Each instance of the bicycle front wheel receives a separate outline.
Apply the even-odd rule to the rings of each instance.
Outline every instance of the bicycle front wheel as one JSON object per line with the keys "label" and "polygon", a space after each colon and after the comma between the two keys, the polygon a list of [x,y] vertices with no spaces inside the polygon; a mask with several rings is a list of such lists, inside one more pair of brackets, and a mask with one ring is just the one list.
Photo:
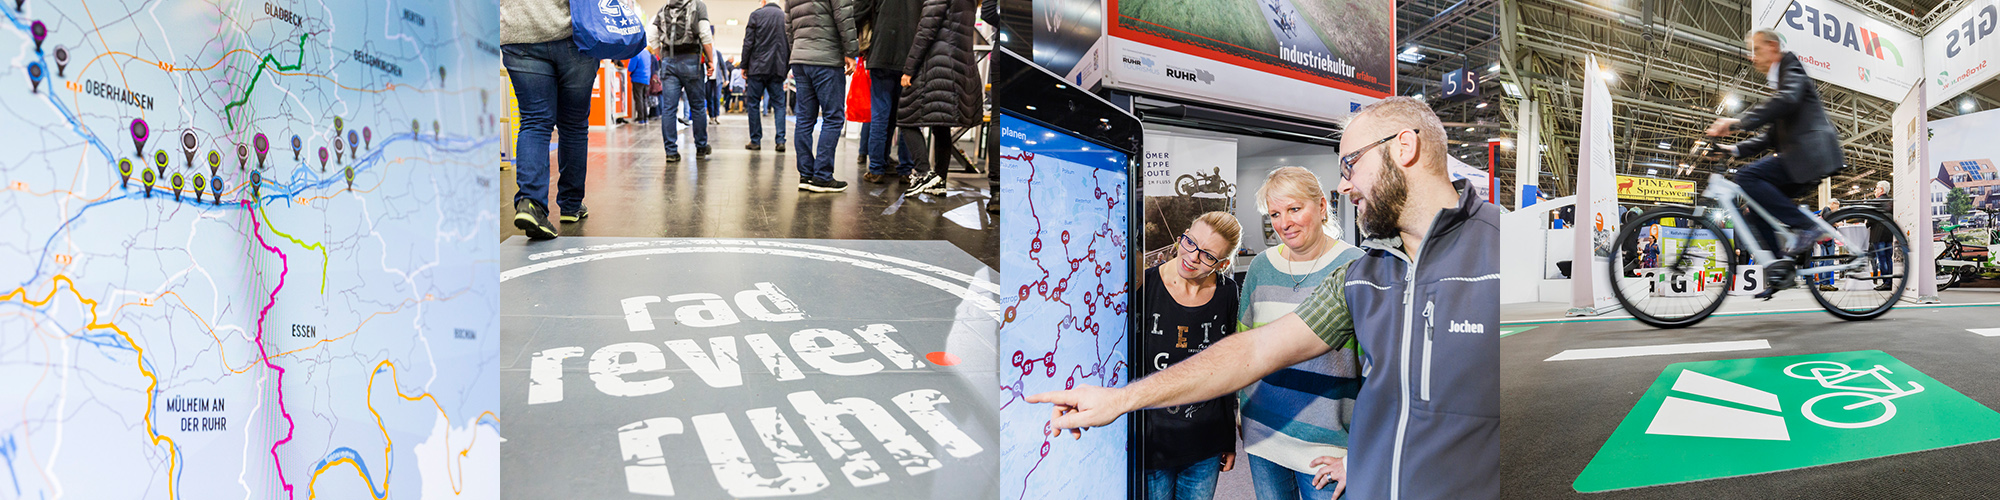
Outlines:
{"label": "bicycle front wheel", "polygon": [[1853,321],[1873,319],[1886,313],[1899,301],[1904,292],[1911,268],[1907,238],[1886,214],[1870,208],[1857,207],[1838,211],[1827,217],[1827,223],[1844,231],[1848,228],[1862,228],[1860,238],[1842,236],[1852,247],[1836,245],[1831,253],[1811,257],[1799,267],[1804,268],[1852,264],[1843,270],[1809,275],[1809,288],[1820,305],[1831,314],[1841,319]]}
{"label": "bicycle front wheel", "polygon": [[1623,225],[1612,244],[1609,266],[1611,288],[1622,307],[1643,323],[1659,328],[1679,328],[1693,325],[1705,319],[1720,306],[1734,282],[1733,241],[1714,222],[1685,207],[1662,207],[1645,212]]}

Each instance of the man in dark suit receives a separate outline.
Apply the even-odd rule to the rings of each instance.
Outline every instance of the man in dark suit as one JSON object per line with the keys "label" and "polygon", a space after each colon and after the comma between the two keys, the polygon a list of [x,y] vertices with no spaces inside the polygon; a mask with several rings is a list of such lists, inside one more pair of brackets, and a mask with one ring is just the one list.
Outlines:
{"label": "man in dark suit", "polygon": [[[1709,136],[1721,136],[1737,131],[1764,130],[1755,137],[1722,148],[1738,158],[1749,158],[1769,149],[1777,153],[1740,168],[1734,179],[1754,202],[1796,232],[1799,237],[1780,250],[1772,229],[1765,226],[1758,217],[1746,217],[1752,232],[1765,248],[1782,251],[1772,264],[1788,263],[1791,258],[1811,249],[1815,243],[1827,237],[1792,200],[1813,190],[1821,180],[1843,167],[1844,160],[1836,131],[1827,118],[1815,85],[1795,55],[1783,50],[1779,36],[1774,30],[1765,29],[1750,33],[1745,39],[1751,50],[1750,59],[1755,69],[1766,74],[1766,81],[1775,91],[1771,98],[1736,118],[1719,118],[1706,130]],[[1769,273],[1775,279],[1788,278],[1788,273]]]}

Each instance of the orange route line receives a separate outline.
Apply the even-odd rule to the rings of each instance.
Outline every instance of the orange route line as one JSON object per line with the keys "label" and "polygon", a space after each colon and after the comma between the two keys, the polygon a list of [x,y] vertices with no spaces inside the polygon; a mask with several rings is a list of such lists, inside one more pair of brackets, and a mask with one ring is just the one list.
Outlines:
{"label": "orange route line", "polygon": [[[415,396],[404,394],[400,387],[399,370],[391,360],[383,360],[377,363],[369,378],[368,395],[372,395],[375,377],[381,373],[386,365],[392,374],[392,382],[397,395],[408,401],[430,400],[439,413],[445,420],[445,443],[450,443],[451,424],[448,413],[430,392],[425,392]],[[343,457],[330,462],[314,472],[313,476],[309,482],[309,499],[317,497],[314,486],[319,475],[339,464],[346,463],[353,467],[358,478],[368,481],[366,477],[361,475],[360,466],[351,459]],[[364,397],[385,439],[384,457],[382,463],[386,465],[393,449],[393,438],[389,437],[379,412],[372,406],[372,398]],[[459,457],[458,477],[451,481],[454,494],[463,493],[463,460],[469,451],[476,443],[477,433],[475,428],[473,441],[456,453]],[[385,472],[382,486],[378,489],[374,484],[369,484],[370,496],[378,500],[386,498],[388,488],[388,478]],[[490,418],[499,423],[498,415],[491,411],[484,411],[472,423],[476,427],[478,421]],[[374,496],[374,491],[382,491],[384,496]],[[450,461],[446,467],[450,469]]]}
{"label": "orange route line", "polygon": [[[209,66],[184,68],[148,59],[132,54],[120,51],[107,51],[91,58],[78,72],[82,74],[99,59],[113,55],[122,56],[149,66],[156,67],[168,72],[192,72],[209,71],[219,68],[226,59],[239,52],[257,56],[257,52],[246,49],[233,49],[219,56],[217,60]],[[382,88],[366,88],[350,87],[324,74],[308,72],[288,72],[275,70],[269,72],[282,76],[304,76],[324,79],[343,89],[358,92],[379,93],[396,90],[410,90],[421,93],[457,94],[475,90],[475,86],[451,90],[404,85],[387,84]]]}
{"label": "orange route line", "polygon": [[28,292],[24,286],[4,295],[0,295],[0,301],[11,300],[22,302],[34,307],[41,307],[53,301],[57,295],[61,284],[68,284],[69,289],[78,301],[89,306],[91,318],[84,328],[88,330],[93,329],[110,329],[124,338],[135,352],[135,363],[142,374],[151,380],[147,392],[147,408],[145,414],[146,427],[152,444],[157,446],[162,441],[167,441],[170,460],[168,475],[168,489],[170,498],[177,498],[177,489],[174,484],[179,463],[177,444],[170,438],[159,434],[154,429],[152,415],[154,404],[155,392],[158,386],[158,376],[146,368],[143,362],[144,350],[129,334],[113,323],[100,321],[96,309],[99,304],[96,300],[84,298],[72,280],[67,275],[57,274],[51,280],[52,286],[49,294],[39,301],[28,298]]}

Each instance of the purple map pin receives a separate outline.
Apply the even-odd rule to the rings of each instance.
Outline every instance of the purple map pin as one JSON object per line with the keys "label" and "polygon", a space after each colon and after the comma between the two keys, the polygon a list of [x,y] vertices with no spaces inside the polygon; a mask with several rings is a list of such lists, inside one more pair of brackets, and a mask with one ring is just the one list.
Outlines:
{"label": "purple map pin", "polygon": [[323,173],[325,170],[326,163],[329,158],[329,152],[326,147],[323,146],[318,149],[318,157]]}
{"label": "purple map pin", "polygon": [[146,122],[142,119],[133,119],[130,125],[131,136],[135,144],[136,155],[143,159],[143,148],[148,138],[149,130]]}
{"label": "purple map pin", "polygon": [[258,158],[260,170],[264,168],[265,162],[265,158],[268,152],[269,146],[269,142],[267,136],[262,133],[258,133],[253,138],[252,143]]}
{"label": "purple map pin", "polygon": [[362,130],[362,136],[364,143],[364,148],[372,149],[372,130],[368,127],[364,126]]}
{"label": "purple map pin", "polygon": [[36,45],[36,50],[38,53],[42,51],[41,45],[47,34],[47,29],[45,25],[42,21],[34,21],[31,25],[30,29],[32,37]]}

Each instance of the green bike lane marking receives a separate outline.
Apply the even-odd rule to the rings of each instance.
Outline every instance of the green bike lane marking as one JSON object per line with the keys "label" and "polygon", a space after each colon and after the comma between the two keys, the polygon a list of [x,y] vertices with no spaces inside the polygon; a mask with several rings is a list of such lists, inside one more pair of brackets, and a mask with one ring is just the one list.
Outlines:
{"label": "green bike lane marking", "polygon": [[1576,491],[1590,493],[1767,473],[1915,452],[2000,439],[2000,414],[1879,350],[1669,364],[1572,484]]}
{"label": "green bike lane marking", "polygon": [[1500,337],[1502,338],[1537,328],[1537,326],[1517,326],[1515,327],[1504,327],[1500,329]]}
{"label": "green bike lane marking", "polygon": [[264,71],[262,70],[266,65],[275,66],[277,71],[295,71],[303,66],[304,46],[309,34],[302,34],[299,38],[299,55],[298,62],[290,66],[281,65],[273,56],[266,54],[260,59],[252,80],[246,88],[242,98],[225,105],[223,113],[231,129],[234,129],[233,117],[230,113],[231,109],[241,106],[246,103]]}

